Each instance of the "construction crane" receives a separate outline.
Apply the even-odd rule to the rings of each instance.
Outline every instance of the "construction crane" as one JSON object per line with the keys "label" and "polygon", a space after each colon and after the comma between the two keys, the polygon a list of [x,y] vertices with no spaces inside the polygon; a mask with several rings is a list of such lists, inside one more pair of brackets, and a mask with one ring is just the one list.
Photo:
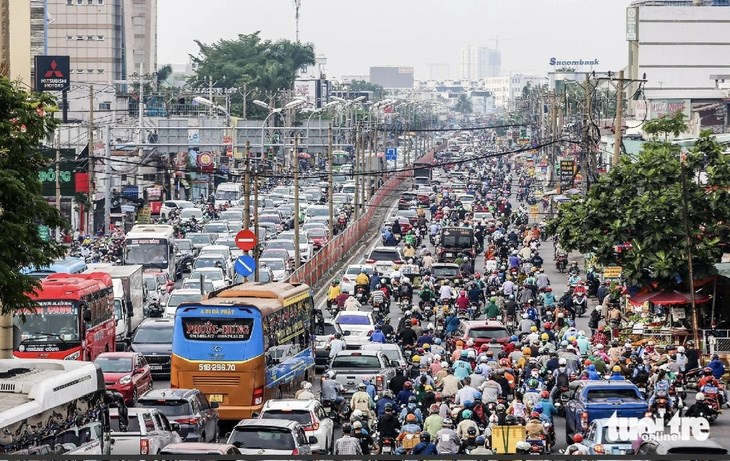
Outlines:
{"label": "construction crane", "polygon": [[299,43],[299,22],[300,14],[301,0],[294,0],[295,13],[296,31],[296,42]]}

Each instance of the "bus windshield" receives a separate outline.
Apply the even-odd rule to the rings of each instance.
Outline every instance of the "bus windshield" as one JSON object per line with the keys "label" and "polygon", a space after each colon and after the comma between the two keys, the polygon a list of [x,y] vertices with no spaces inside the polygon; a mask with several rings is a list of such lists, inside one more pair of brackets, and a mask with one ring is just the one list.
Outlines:
{"label": "bus windshield", "polygon": [[26,342],[39,343],[53,343],[75,341],[79,341],[79,324],[76,304],[69,301],[39,302],[39,306],[34,311],[15,311],[14,324],[22,339],[21,346]]}
{"label": "bus windshield", "polygon": [[161,268],[166,268],[168,263],[168,248],[167,241],[163,239],[132,239],[127,241],[126,250],[126,264],[139,264],[145,266],[151,266]]}
{"label": "bus windshield", "polygon": [[216,200],[231,201],[238,200],[241,194],[237,191],[229,190],[220,190],[216,192],[215,198]]}

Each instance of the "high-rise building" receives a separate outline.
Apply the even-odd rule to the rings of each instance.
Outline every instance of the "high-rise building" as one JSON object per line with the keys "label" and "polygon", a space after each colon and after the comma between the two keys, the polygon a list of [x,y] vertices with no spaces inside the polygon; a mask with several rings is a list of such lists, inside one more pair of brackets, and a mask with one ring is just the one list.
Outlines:
{"label": "high-rise building", "polygon": [[[107,84],[116,80],[125,79],[139,70],[141,63],[144,73],[154,72],[157,68],[157,0],[45,0],[46,9],[45,16],[47,23],[45,30],[43,48],[47,55],[70,55],[72,82],[79,82]],[[34,53],[38,54],[42,50],[36,32],[33,36]],[[37,4],[34,13],[36,19],[42,14]],[[34,3],[43,4],[44,0]]]}
{"label": "high-rise building", "polygon": [[450,65],[447,63],[427,63],[428,76],[428,80],[442,81],[447,80],[451,77],[450,74]]}
{"label": "high-rise building", "polygon": [[469,45],[461,51],[461,80],[474,81],[491,77],[499,77],[501,74],[501,54],[499,50],[486,47],[476,47]]}

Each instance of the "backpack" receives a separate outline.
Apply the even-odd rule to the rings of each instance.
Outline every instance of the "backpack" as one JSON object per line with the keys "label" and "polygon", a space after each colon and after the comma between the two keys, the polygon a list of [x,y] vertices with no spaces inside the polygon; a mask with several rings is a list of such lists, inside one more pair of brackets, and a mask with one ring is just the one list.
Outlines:
{"label": "backpack", "polygon": [[569,378],[566,372],[562,373],[559,373],[556,378],[556,385],[560,388],[569,386]]}

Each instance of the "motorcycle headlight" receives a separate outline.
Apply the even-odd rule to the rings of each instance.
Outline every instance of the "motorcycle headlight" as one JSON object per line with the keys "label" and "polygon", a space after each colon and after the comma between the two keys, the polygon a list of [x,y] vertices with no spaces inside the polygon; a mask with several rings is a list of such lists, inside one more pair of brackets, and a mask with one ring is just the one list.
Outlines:
{"label": "motorcycle headlight", "polygon": [[126,375],[119,379],[119,384],[124,385],[125,385],[129,384],[132,380],[132,376],[130,375]]}
{"label": "motorcycle headlight", "polygon": [[64,360],[78,360],[80,356],[80,351],[77,351],[73,353],[64,357]]}

